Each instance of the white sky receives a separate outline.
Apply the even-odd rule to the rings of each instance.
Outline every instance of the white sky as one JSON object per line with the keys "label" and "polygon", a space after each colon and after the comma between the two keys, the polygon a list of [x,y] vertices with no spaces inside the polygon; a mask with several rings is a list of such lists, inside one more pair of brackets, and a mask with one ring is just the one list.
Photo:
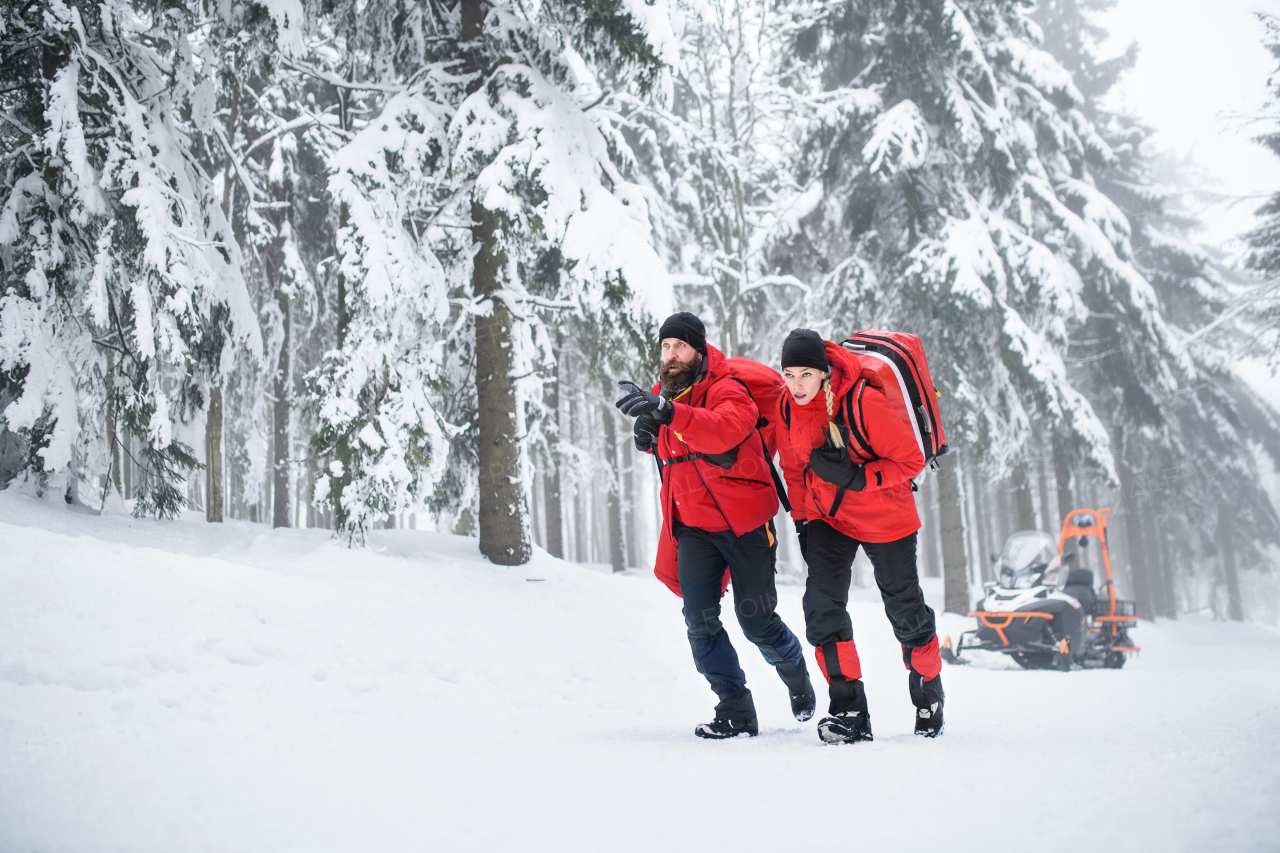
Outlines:
{"label": "white sky", "polygon": [[[1245,126],[1242,118],[1256,114],[1266,98],[1266,80],[1275,63],[1260,43],[1263,30],[1253,13],[1264,12],[1280,15],[1280,0],[1121,0],[1100,22],[1111,31],[1111,40],[1103,47],[1103,57],[1121,53],[1132,40],[1140,44],[1137,65],[1113,92],[1113,106],[1122,106],[1156,129],[1155,144],[1183,156],[1188,153],[1221,184],[1216,190],[1233,197],[1280,191],[1280,161],[1251,140],[1260,128]],[[1253,211],[1261,202],[1261,197],[1233,205],[1221,204],[1207,210],[1204,241],[1238,250],[1232,238],[1253,225]]]}

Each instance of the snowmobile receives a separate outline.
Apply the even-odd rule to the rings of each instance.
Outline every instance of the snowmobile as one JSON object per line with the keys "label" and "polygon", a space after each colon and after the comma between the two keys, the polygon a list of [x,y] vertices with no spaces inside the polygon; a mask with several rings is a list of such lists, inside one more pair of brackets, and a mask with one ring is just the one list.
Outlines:
{"label": "snowmobile", "polygon": [[[963,633],[953,649],[949,635],[941,648],[942,658],[952,664],[969,663],[960,657],[964,650],[982,649],[1007,654],[1023,668],[1068,670],[1089,667],[1122,668],[1127,656],[1140,650],[1130,642],[1128,632],[1137,625],[1135,602],[1116,599],[1106,538],[1110,508],[1074,510],[1066,516],[1058,542],[1039,529],[1012,533],[998,558],[994,556],[997,580],[984,583],[985,596],[970,615],[978,618],[978,629]],[[1089,545],[1089,536],[1098,539],[1107,579],[1100,590],[1094,590],[1094,574],[1090,569],[1069,567],[1080,551],[1063,553],[1068,540],[1075,536],[1080,549]]]}

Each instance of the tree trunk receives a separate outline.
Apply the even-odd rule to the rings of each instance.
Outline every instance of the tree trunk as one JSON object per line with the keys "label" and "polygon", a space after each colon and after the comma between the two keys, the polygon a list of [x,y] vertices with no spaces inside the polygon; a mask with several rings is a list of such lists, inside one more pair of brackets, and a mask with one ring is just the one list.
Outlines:
{"label": "tree trunk", "polygon": [[110,453],[109,486],[113,485],[123,499],[122,478],[122,456],[117,422],[118,418],[118,412],[114,390],[115,364],[114,354],[110,349],[107,353],[107,390],[106,421],[107,437]]}
{"label": "tree trunk", "polygon": [[[131,431],[126,427],[120,434],[120,440],[123,456],[123,470],[122,475],[124,486],[123,497],[127,500],[134,496],[134,466],[132,460],[132,452]],[[219,399],[219,414],[221,411],[221,405]]]}
{"label": "tree trunk", "polygon": [[1228,597],[1228,614],[1231,621],[1244,621],[1243,603],[1234,548],[1231,512],[1227,507],[1220,505],[1218,515],[1218,531],[1224,576]]}
{"label": "tree trunk", "polygon": [[1029,463],[1023,462],[1014,469],[1013,480],[1013,490],[1016,530],[1031,530],[1036,528],[1036,524],[1032,492],[1030,486],[1028,474]]}
{"label": "tree trunk", "polygon": [[976,528],[979,552],[976,562],[977,580],[986,581],[991,567],[990,556],[994,549],[992,545],[990,502],[987,485],[982,478],[979,468],[975,464],[971,474],[973,493],[974,524]]}
{"label": "tree trunk", "polygon": [[1150,506],[1146,505],[1140,511],[1143,549],[1148,568],[1148,575],[1151,582],[1152,613],[1157,616],[1164,616],[1166,609],[1164,575],[1165,569],[1162,550],[1158,546],[1156,527]]}
{"label": "tree trunk", "polygon": [[208,522],[220,523],[224,521],[223,440],[223,404],[221,386],[210,387],[206,435],[206,454],[207,464],[206,471],[207,487],[206,518]]}
{"label": "tree trunk", "polygon": [[1069,463],[1061,433],[1055,428],[1052,433],[1052,449],[1059,515],[1058,523],[1062,524],[1065,520],[1067,515],[1075,508],[1070,473]]}
{"label": "tree trunk", "polygon": [[[224,501],[223,439],[224,425],[222,390],[221,386],[211,386],[206,432],[207,454],[207,467],[206,471],[207,487],[206,521],[220,523],[224,521]],[[223,213],[227,222],[231,224],[234,211],[234,195],[235,183],[234,158],[228,152],[223,171]],[[234,140],[239,119],[239,91],[237,87],[231,106],[231,110],[227,127],[229,132],[227,138]]]}
{"label": "tree trunk", "polygon": [[1050,505],[1047,471],[1045,463],[1043,459],[1036,462],[1037,496],[1039,503],[1039,512],[1037,516],[1037,526],[1055,536],[1059,533],[1061,527],[1060,522],[1056,521]]}
{"label": "tree trunk", "polygon": [[[507,257],[501,248],[498,215],[472,200],[472,239],[479,246],[473,262],[472,288],[474,297],[488,298],[491,309],[487,316],[477,316],[475,324],[476,343],[475,352],[478,407],[477,424],[478,430],[479,542],[481,553],[498,565],[519,565],[529,562],[531,551],[529,515],[522,475],[522,438],[519,434],[516,388],[512,375],[515,339],[511,332],[513,320],[508,304],[497,294],[506,285]],[[483,0],[461,0],[459,10],[466,69],[474,73],[469,92],[481,85],[485,76],[484,59],[480,44],[489,7]]]}
{"label": "tree trunk", "polygon": [[273,528],[290,527],[289,448],[289,418],[291,391],[291,305],[289,296],[282,289],[276,293],[279,308],[281,312],[283,336],[274,378],[273,427],[274,448],[273,459]]}
{"label": "tree trunk", "polygon": [[[338,462],[342,471],[336,475],[331,469],[325,472],[330,477],[329,502],[332,513],[333,530],[338,531],[345,529],[348,516],[342,500],[346,486],[351,482],[351,436],[345,435],[339,437],[333,450],[334,461]],[[336,345],[339,350],[344,348],[350,325],[351,315],[346,301],[347,295],[347,282],[340,265],[337,277],[337,300]],[[344,228],[348,223],[350,215],[348,205],[344,203],[340,206],[339,219],[339,227]]]}
{"label": "tree trunk", "polygon": [[305,502],[306,509],[305,522],[307,529],[315,528],[318,523],[316,507],[312,498],[314,491],[314,481],[315,477],[314,468],[308,464],[306,482],[306,490],[302,498]]}
{"label": "tree trunk", "polygon": [[926,575],[930,577],[937,577],[941,575],[938,559],[939,535],[936,501],[938,490],[938,478],[934,476],[924,478],[924,485],[921,490],[924,521],[924,530],[923,545],[925,556]]}
{"label": "tree trunk", "polygon": [[1012,491],[1009,480],[1006,479],[993,484],[994,497],[992,504],[994,508],[993,517],[995,525],[995,535],[992,551],[997,552],[1002,551],[1004,543],[1016,528],[1015,510],[1011,508],[1012,504]]}
{"label": "tree trunk", "polygon": [[487,13],[486,4],[483,0],[465,0],[460,4],[461,32],[463,41],[472,41],[479,38],[482,34],[484,21]]}
{"label": "tree trunk", "polygon": [[938,474],[940,529],[942,544],[944,591],[944,608],[946,612],[965,614],[969,612],[969,591],[965,555],[964,530],[962,508],[962,492],[959,475],[959,451],[953,451],[937,459],[939,466]]}
{"label": "tree trunk", "polygon": [[1163,579],[1165,590],[1166,618],[1176,619],[1178,614],[1178,606],[1175,581],[1175,570],[1174,553],[1169,535],[1169,530],[1167,522],[1161,519],[1158,525],[1159,544],[1162,552],[1165,569]]}
{"label": "tree trunk", "polygon": [[555,420],[546,462],[547,467],[543,477],[544,495],[544,512],[546,532],[546,549],[553,557],[564,558],[564,545],[558,444],[562,436],[559,399],[560,393],[560,361],[562,350],[562,334],[556,333],[561,346],[557,347],[555,374],[544,388],[544,404]]}
{"label": "tree trunk", "polygon": [[608,527],[610,562],[614,572],[625,571],[625,548],[620,495],[619,457],[616,424],[608,403],[602,405],[602,414],[604,425],[605,455],[611,469],[607,487]]}
{"label": "tree trunk", "polygon": [[531,554],[527,505],[521,481],[521,438],[518,434],[515,385],[512,377],[514,336],[510,309],[497,292],[503,288],[507,273],[507,257],[500,247],[497,215],[485,209],[479,202],[472,202],[472,234],[479,247],[473,267],[473,292],[477,298],[488,297],[491,308],[487,316],[477,315],[475,356],[478,403],[480,552],[498,565],[522,565],[529,561]]}
{"label": "tree trunk", "polygon": [[[621,464],[621,471],[623,494],[622,506],[623,518],[622,528],[626,545],[626,565],[635,567],[640,565],[638,550],[638,542],[639,536],[636,524],[636,503],[637,479],[634,463],[634,457],[628,452],[630,448],[620,449],[615,453],[619,459],[626,458],[626,462]],[[624,448],[628,441],[624,438]]]}
{"label": "tree trunk", "polygon": [[1137,505],[1136,478],[1125,454],[1121,453],[1117,459],[1117,470],[1120,478],[1123,502],[1126,510],[1125,521],[1127,547],[1134,594],[1139,616],[1148,620],[1154,618],[1155,610],[1153,603],[1152,589],[1142,541],[1142,526],[1141,515]]}

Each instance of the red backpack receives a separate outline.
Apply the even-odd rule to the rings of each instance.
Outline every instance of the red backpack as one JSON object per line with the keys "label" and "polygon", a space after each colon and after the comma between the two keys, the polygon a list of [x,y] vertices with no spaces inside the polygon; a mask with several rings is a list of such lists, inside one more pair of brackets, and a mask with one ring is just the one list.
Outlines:
{"label": "red backpack", "polygon": [[785,387],[780,373],[764,364],[744,357],[725,358],[730,377],[744,386],[756,404],[760,414],[756,426],[764,445],[764,454],[781,504],[788,513],[791,509],[784,482],[773,462],[773,457],[777,450],[776,426],[770,422],[766,414],[777,411],[778,401]]}
{"label": "red backpack", "polygon": [[913,414],[912,425],[927,465],[948,451],[938,404],[939,395],[932,381],[921,339],[913,334],[875,329],[868,329],[853,334],[843,342],[844,348],[863,356],[864,373],[874,373],[883,392],[893,400],[901,400],[904,408]]}
{"label": "red backpack", "polygon": [[769,422],[768,415],[776,411],[779,399],[785,388],[780,372],[759,362],[742,357],[726,358],[726,363],[731,377],[745,386],[761,414],[757,426],[764,440],[767,452],[766,456],[771,459],[777,448],[776,444],[775,425]]}

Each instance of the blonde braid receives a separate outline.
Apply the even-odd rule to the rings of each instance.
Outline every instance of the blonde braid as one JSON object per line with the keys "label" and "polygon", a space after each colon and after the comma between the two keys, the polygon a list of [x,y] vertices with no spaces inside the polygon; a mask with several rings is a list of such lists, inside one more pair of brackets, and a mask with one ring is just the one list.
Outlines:
{"label": "blonde braid", "polygon": [[830,373],[827,374],[822,383],[821,387],[825,394],[828,419],[828,427],[833,444],[839,448],[844,447],[843,439],[835,422],[835,397],[831,387],[831,382]]}

